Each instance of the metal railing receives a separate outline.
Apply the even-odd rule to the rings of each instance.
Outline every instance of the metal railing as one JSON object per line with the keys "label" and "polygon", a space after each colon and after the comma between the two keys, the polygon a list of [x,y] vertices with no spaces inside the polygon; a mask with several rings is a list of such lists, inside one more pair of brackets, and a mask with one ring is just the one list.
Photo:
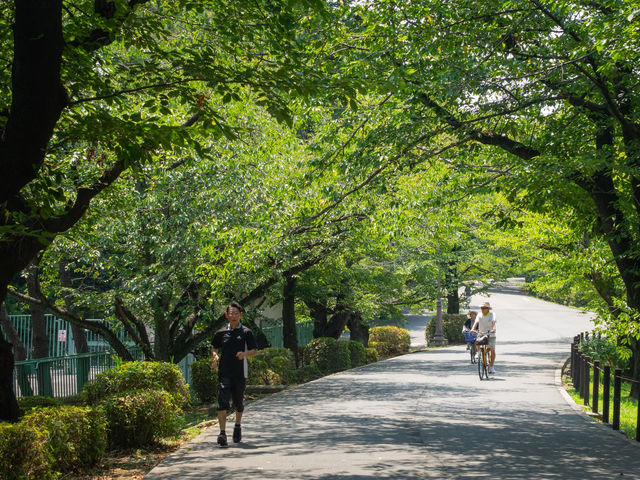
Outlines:
{"label": "metal railing", "polygon": [[[575,337],[571,345],[570,372],[574,386],[585,406],[590,406],[593,414],[600,417],[603,423],[609,423],[610,417],[613,430],[620,430],[620,414],[622,382],[633,384],[640,384],[638,380],[623,376],[620,368],[614,368],[612,383],[611,367],[607,365],[601,366],[598,360],[591,361],[590,357],[579,351],[581,341],[588,337],[589,333],[582,333]],[[635,440],[640,442],[640,406],[637,406]],[[601,386],[602,386],[602,405],[601,412],[599,403]],[[611,391],[613,383],[613,397],[611,400]],[[613,408],[610,413],[610,404]]]}
{"label": "metal railing", "polygon": [[[313,321],[296,322],[296,330],[298,346],[306,346],[313,338]],[[283,325],[278,325],[274,326],[261,328],[273,348],[283,348]]]}
{"label": "metal railing", "polygon": [[[13,385],[16,396],[21,397],[39,395],[60,398],[79,394],[88,381],[92,380],[101,372],[116,365],[115,354],[109,351],[66,356],[51,357],[40,359],[15,362],[13,377]],[[138,347],[130,350],[136,360],[143,360],[143,354]]]}
{"label": "metal railing", "polygon": [[[73,332],[68,321],[59,318],[51,314],[45,314],[46,335],[48,339],[49,353],[50,357],[57,357],[76,354]],[[17,332],[20,340],[26,351],[27,360],[33,359],[33,333],[31,325],[31,315],[9,315],[9,318]],[[100,335],[89,330],[85,330],[89,352],[98,352],[112,349],[107,341]],[[133,342],[127,332],[122,327],[115,332],[119,339],[126,345],[132,346]],[[90,321],[103,321],[99,319],[86,319]]]}

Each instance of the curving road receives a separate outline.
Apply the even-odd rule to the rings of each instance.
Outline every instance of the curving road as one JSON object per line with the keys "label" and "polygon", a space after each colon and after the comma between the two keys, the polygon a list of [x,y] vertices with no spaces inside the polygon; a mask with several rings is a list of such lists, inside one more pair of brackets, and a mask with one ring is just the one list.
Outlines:
{"label": "curving road", "polygon": [[[221,450],[215,444],[217,428],[211,428],[190,444],[168,457],[146,476],[146,480],[177,479],[405,479],[414,478],[463,479],[572,479],[640,478],[640,447],[619,434],[589,420],[567,403],[556,386],[555,371],[568,354],[570,337],[589,328],[589,318],[578,311],[521,295],[517,290],[506,288],[489,296],[498,320],[496,375],[489,381],[480,381],[463,346],[454,347],[411,354],[355,369],[281,392],[250,405],[245,414],[243,443]],[[472,298],[472,309],[488,298]]]}

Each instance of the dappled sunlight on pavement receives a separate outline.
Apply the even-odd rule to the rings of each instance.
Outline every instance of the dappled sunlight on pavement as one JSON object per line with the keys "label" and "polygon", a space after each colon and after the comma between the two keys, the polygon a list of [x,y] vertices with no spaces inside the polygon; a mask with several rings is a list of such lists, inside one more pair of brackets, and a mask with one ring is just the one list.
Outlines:
{"label": "dappled sunlight on pavement", "polygon": [[[506,479],[572,479],[611,478],[624,472],[624,478],[640,478],[640,451],[636,445],[577,414],[564,400],[555,383],[555,370],[568,354],[568,338],[588,327],[588,318],[580,312],[508,292],[493,294],[490,299],[498,314],[497,374],[480,382],[475,365],[471,365],[464,346],[414,353],[334,375],[272,395],[250,405],[243,420],[243,443],[220,450],[215,443],[217,430],[211,429],[185,448],[167,458],[147,476],[147,480],[256,478],[275,479],[393,479],[426,478],[464,479],[483,478]],[[605,446],[611,457],[601,461],[597,448]]]}

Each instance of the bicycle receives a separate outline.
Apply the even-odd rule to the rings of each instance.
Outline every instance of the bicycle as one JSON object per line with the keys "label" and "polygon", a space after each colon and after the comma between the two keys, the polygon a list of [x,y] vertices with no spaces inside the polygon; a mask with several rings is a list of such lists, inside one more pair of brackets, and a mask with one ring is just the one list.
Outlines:
{"label": "bicycle", "polygon": [[473,332],[469,330],[463,330],[465,341],[467,343],[469,352],[470,352],[471,363],[473,364],[476,363],[476,348],[475,341],[477,337],[477,333]]}
{"label": "bicycle", "polygon": [[478,353],[477,358],[478,356],[477,366],[478,364],[478,373],[481,380],[489,378],[488,374],[489,364],[489,349],[488,345],[489,337],[488,335],[484,335],[477,339],[475,343],[477,348]]}

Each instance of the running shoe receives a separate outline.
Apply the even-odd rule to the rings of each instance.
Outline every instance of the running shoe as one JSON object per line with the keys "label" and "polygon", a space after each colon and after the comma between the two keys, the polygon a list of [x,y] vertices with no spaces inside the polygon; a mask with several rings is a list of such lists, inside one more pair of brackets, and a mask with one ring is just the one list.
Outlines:
{"label": "running shoe", "polygon": [[488,372],[492,374],[495,374],[496,372],[493,366],[490,366]]}
{"label": "running shoe", "polygon": [[222,432],[218,435],[217,440],[217,442],[220,447],[227,447],[228,445],[226,433]]}
{"label": "running shoe", "polygon": [[236,425],[234,426],[233,435],[233,441],[234,443],[238,443],[240,442],[242,437],[242,432],[241,427],[240,425]]}

